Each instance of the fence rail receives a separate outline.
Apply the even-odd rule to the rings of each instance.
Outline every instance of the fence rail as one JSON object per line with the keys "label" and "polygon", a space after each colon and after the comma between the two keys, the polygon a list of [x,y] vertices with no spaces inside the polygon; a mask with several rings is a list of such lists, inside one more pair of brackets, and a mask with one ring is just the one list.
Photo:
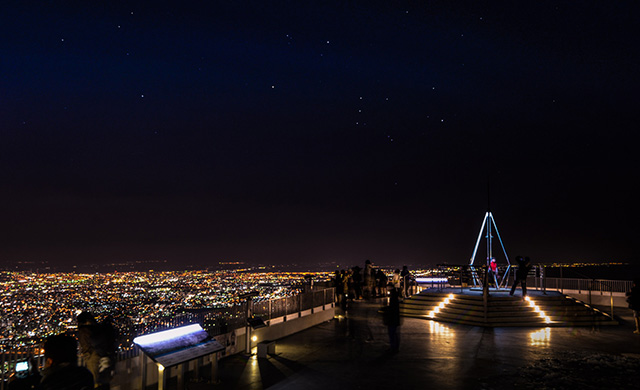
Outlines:
{"label": "fence rail", "polygon": [[590,279],[568,278],[537,278],[529,278],[528,284],[536,288],[543,288],[561,291],[568,290],[574,290],[580,293],[584,292],[599,293],[601,296],[609,293],[625,293],[631,290],[633,283],[632,281],[614,280]]}

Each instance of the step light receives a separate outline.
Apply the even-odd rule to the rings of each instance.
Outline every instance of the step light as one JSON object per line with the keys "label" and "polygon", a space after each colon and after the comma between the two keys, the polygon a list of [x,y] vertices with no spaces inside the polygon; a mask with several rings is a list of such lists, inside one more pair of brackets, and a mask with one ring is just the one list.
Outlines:
{"label": "step light", "polygon": [[434,319],[435,315],[439,313],[441,309],[444,309],[446,305],[448,305],[454,298],[454,294],[449,294],[445,299],[438,304],[433,310],[428,313],[428,317]]}
{"label": "step light", "polygon": [[551,318],[545,314],[545,312],[540,309],[538,305],[536,305],[534,301],[528,296],[527,295],[524,299],[528,302],[529,306],[537,313],[538,313],[541,318],[544,319],[547,324],[551,323]]}

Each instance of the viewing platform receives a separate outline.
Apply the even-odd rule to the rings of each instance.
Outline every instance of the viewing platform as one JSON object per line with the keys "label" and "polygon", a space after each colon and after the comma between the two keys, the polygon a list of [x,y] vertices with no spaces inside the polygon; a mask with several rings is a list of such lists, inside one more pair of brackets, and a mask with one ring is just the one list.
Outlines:
{"label": "viewing platform", "polygon": [[189,389],[199,390],[236,389],[250,390],[269,389],[376,389],[421,386],[439,389],[474,389],[510,390],[516,388],[597,389],[636,388],[640,380],[640,336],[633,334],[634,325],[630,309],[619,309],[618,326],[591,327],[483,327],[405,317],[400,327],[400,348],[398,353],[390,352],[387,331],[377,310],[385,304],[383,299],[353,302],[346,313],[338,311],[340,317],[278,340],[276,353],[260,359],[256,354],[239,354],[220,360],[218,383],[189,383]]}

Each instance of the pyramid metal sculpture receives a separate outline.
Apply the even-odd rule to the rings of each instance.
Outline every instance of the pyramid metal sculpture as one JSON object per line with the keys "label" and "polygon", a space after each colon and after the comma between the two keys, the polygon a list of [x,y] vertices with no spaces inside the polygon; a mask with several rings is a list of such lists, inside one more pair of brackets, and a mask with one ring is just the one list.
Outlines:
{"label": "pyramid metal sculpture", "polygon": [[472,272],[472,279],[475,286],[482,283],[474,264],[479,245],[483,235],[483,233],[486,229],[487,249],[487,262],[494,258],[492,248],[493,240],[492,229],[494,229],[501,246],[503,252],[507,263],[507,268],[500,283],[499,284],[495,275],[494,276],[494,280],[496,288],[502,288],[506,287],[509,273],[511,266],[508,256],[493,216],[490,210],[488,210],[485,215],[476,243],[469,265]]}

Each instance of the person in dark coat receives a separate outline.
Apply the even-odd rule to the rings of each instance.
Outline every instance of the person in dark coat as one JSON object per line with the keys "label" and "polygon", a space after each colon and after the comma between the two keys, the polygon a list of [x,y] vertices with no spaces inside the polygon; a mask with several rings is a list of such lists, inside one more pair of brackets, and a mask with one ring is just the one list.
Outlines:
{"label": "person in dark coat", "polygon": [[628,292],[626,294],[629,307],[633,312],[636,327],[635,334],[640,334],[640,279],[637,278],[633,280],[633,285],[632,289]]}
{"label": "person in dark coat", "polygon": [[380,296],[386,296],[388,279],[383,270],[378,268],[376,276],[377,286],[377,295]]}
{"label": "person in dark coat", "polygon": [[354,299],[357,300],[362,299],[362,291],[363,283],[361,271],[363,269],[358,266],[356,266],[352,268],[353,273],[352,276],[355,294]]}
{"label": "person in dark coat", "polygon": [[405,264],[400,274],[401,279],[402,297],[404,298],[408,298],[409,294],[409,288],[411,276],[410,271],[409,271],[407,266]]}
{"label": "person in dark coat", "polygon": [[387,326],[390,344],[390,351],[393,353],[398,352],[400,340],[399,329],[401,323],[399,307],[399,292],[396,288],[391,288],[388,306],[383,308],[383,323]]}
{"label": "person in dark coat", "polygon": [[523,299],[527,295],[526,286],[526,282],[527,276],[531,268],[530,260],[528,257],[524,258],[521,256],[517,256],[516,261],[518,265],[516,272],[516,277],[510,292],[510,295],[513,296],[517,286],[520,282],[522,289],[522,293]]}
{"label": "person in dark coat", "polygon": [[39,389],[42,390],[92,390],[94,387],[93,375],[87,368],[78,366],[77,361],[78,348],[76,339],[70,336],[62,335],[55,335],[47,338],[44,345],[45,367],[43,371]]}

